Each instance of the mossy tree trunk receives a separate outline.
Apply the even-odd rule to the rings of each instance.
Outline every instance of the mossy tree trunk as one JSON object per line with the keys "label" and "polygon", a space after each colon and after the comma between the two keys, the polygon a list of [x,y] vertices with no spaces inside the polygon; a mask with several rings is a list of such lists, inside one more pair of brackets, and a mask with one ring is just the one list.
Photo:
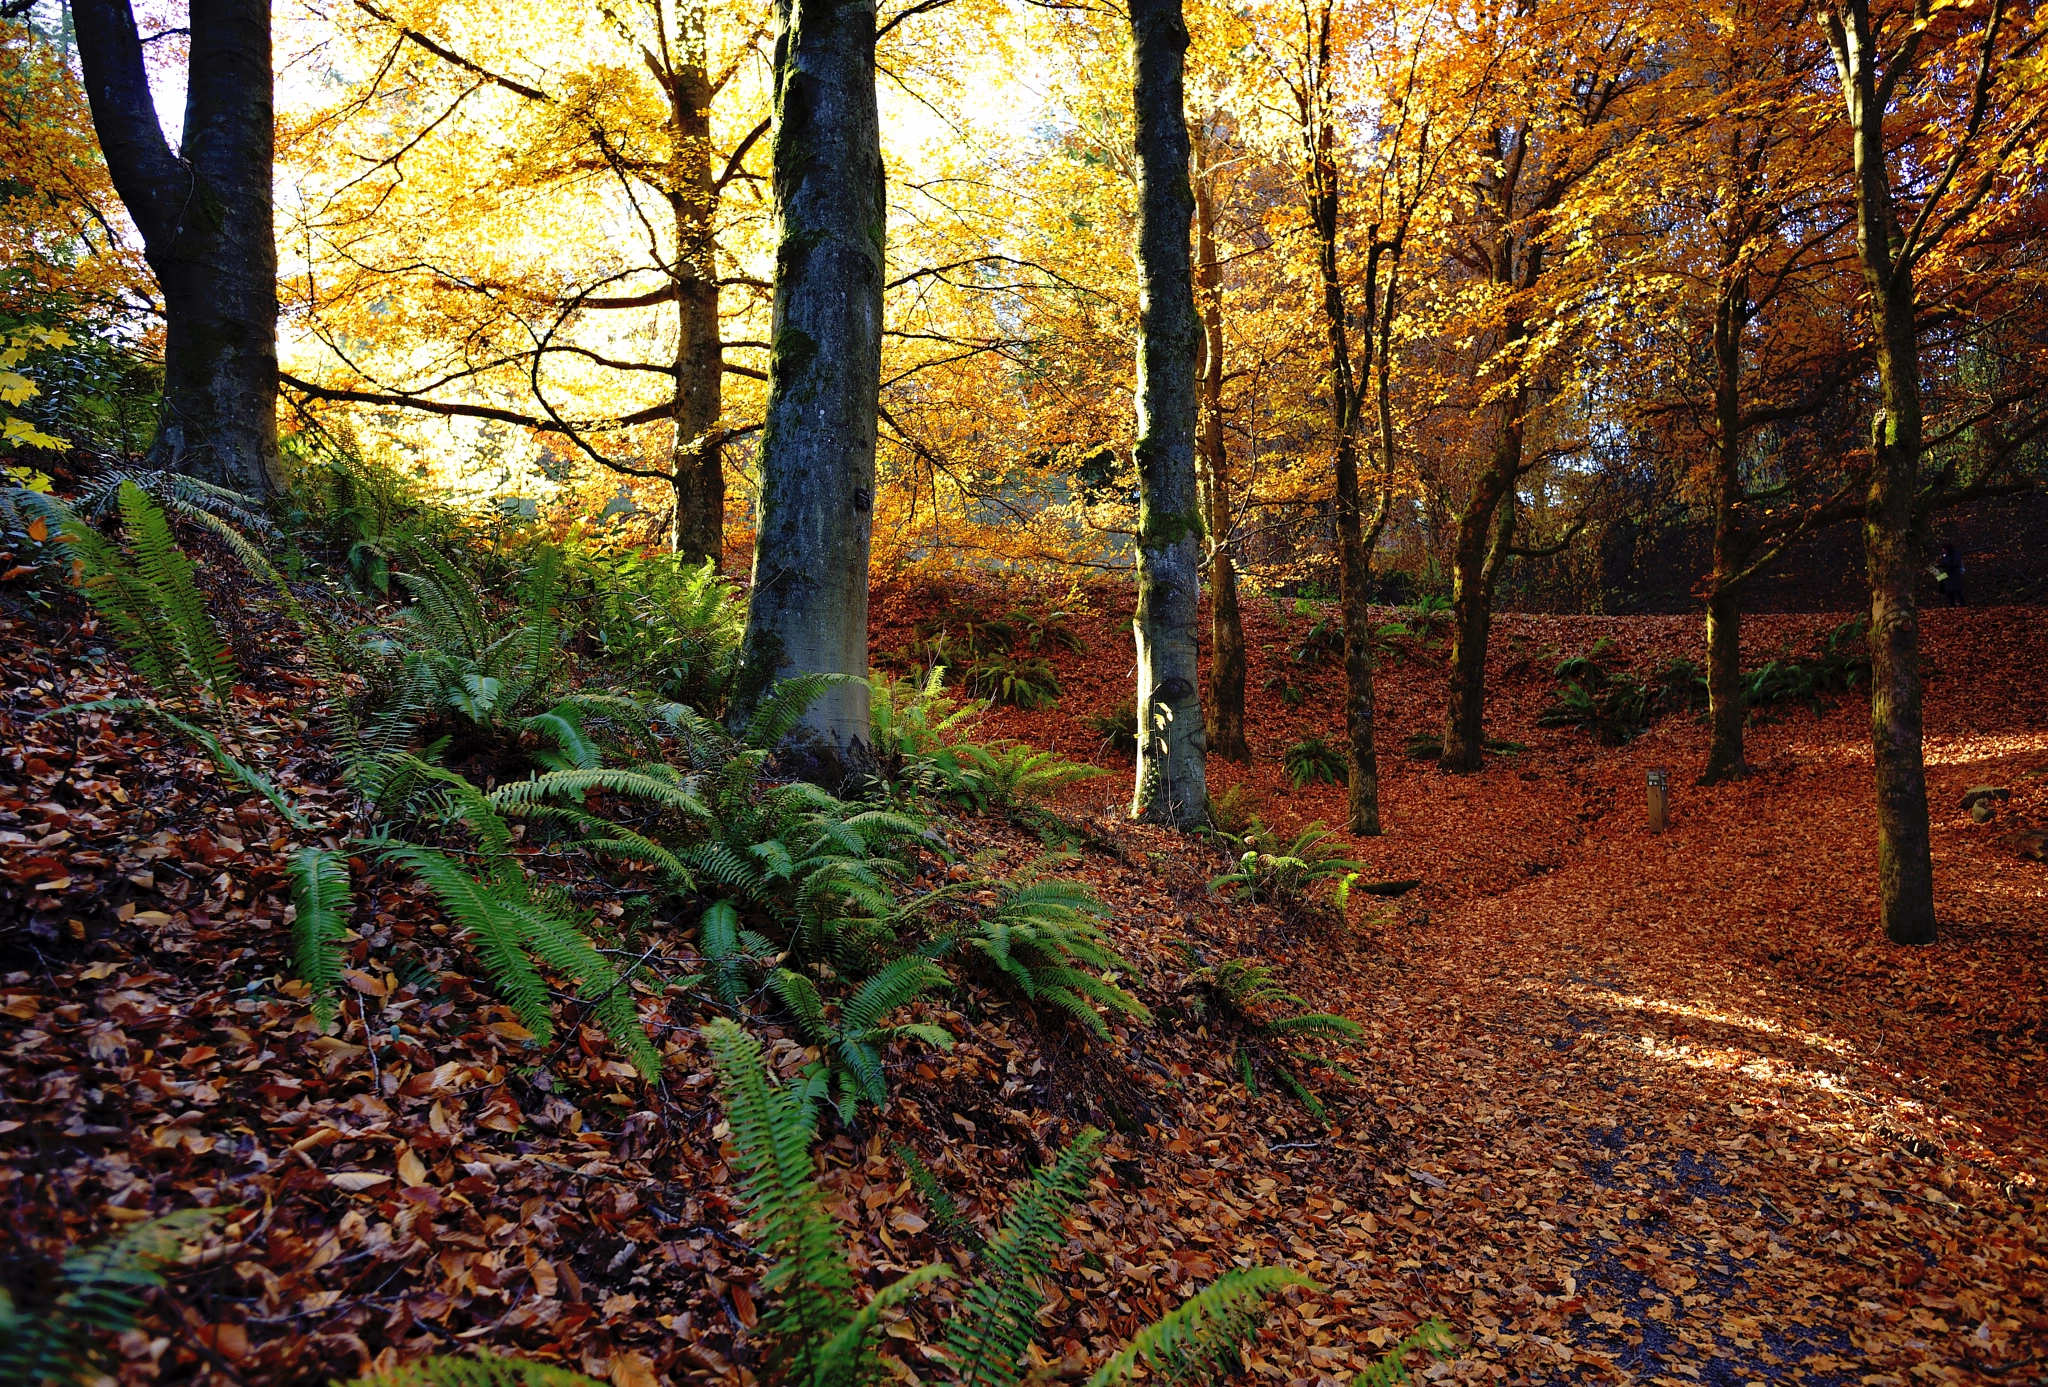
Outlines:
{"label": "mossy tree trunk", "polygon": [[[1881,923],[1888,938],[1902,944],[1931,944],[1936,933],[1923,744],[1923,723],[1916,586],[1921,560],[1920,464],[1924,429],[1917,349],[1914,265],[1929,243],[1919,240],[1942,190],[1926,200],[1912,226],[1903,229],[1896,216],[1886,161],[1884,113],[1899,82],[1915,65],[1922,31],[1916,27],[1894,51],[1884,74],[1867,0],[1847,0],[1822,15],[1844,98],[1853,152],[1857,249],[1867,294],[1881,399],[1871,430],[1872,461],[1864,497],[1863,537],[1871,605],[1868,640],[1872,664],[1871,726],[1878,825]],[[1988,96],[1992,49],[2004,7],[1993,4],[1968,130],[1974,135]]]}
{"label": "mossy tree trunk", "polygon": [[1246,649],[1238,593],[1229,461],[1223,425],[1224,352],[1220,263],[1215,240],[1214,171],[1210,142],[1206,135],[1194,144],[1195,185],[1196,275],[1202,322],[1200,362],[1201,403],[1198,475],[1209,555],[1211,607],[1211,655],[1205,727],[1208,753],[1241,762],[1251,759],[1245,732]]}
{"label": "mossy tree trunk", "polygon": [[1136,394],[1137,418],[1136,458],[1140,487],[1136,614],[1138,753],[1131,812],[1134,818],[1188,828],[1206,819],[1205,735],[1198,686],[1197,636],[1202,517],[1196,482],[1197,360],[1202,328],[1194,304],[1190,240],[1193,198],[1189,175],[1190,150],[1183,105],[1183,61],[1189,38],[1179,0],[1134,0],[1130,10],[1139,206],[1138,261],[1140,288]]}
{"label": "mossy tree trunk", "polygon": [[144,253],[161,289],[166,324],[163,396],[149,464],[263,497],[279,481],[276,424],[277,261],[272,220],[273,113],[270,10],[267,0],[191,0],[186,104],[181,148],[171,152],[151,97],[135,17],[127,0],[76,0],[72,8],[84,84],[112,181],[143,239]]}
{"label": "mossy tree trunk", "polygon": [[[886,219],[874,76],[875,14],[873,0],[776,0],[773,168],[777,247],[756,543],[741,670],[733,701],[734,721],[745,719],[774,680],[809,672],[867,675],[868,570],[874,491]],[[830,785],[863,756],[870,731],[867,689],[856,677],[817,699],[785,749],[810,775]]]}

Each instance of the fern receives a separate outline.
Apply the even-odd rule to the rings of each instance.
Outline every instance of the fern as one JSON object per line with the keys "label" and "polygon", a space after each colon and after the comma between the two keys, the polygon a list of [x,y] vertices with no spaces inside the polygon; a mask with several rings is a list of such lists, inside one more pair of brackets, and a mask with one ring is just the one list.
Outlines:
{"label": "fern", "polygon": [[665,766],[658,770],[592,767],[552,770],[530,779],[505,783],[489,793],[489,801],[497,809],[516,812],[522,807],[555,797],[580,797],[593,790],[608,792],[703,819],[711,813],[686,784]]}
{"label": "fern", "polygon": [[737,1006],[748,989],[748,974],[773,957],[776,952],[772,942],[756,932],[740,929],[738,912],[730,902],[718,902],[705,911],[700,922],[700,949],[708,964],[713,990],[721,1002],[730,1007]]}
{"label": "fern", "polygon": [[1446,1322],[1439,1317],[1432,1317],[1385,1351],[1373,1366],[1357,1374],[1353,1380],[1352,1387],[1395,1387],[1410,1380],[1404,1359],[1413,1352],[1426,1352],[1435,1360],[1455,1349],[1456,1343]]}
{"label": "fern", "polygon": [[552,907],[533,899],[515,866],[480,880],[443,852],[415,844],[395,843],[385,849],[386,857],[407,867],[425,884],[455,921],[474,940],[489,979],[539,1044],[548,1044],[555,1034],[548,990],[533,960],[572,980],[604,1030],[641,1073],[650,1080],[659,1076],[660,1058],[641,1025],[636,1006],[622,979],[573,922]]}
{"label": "fern", "polygon": [[[1289,991],[1275,978],[1270,967],[1244,959],[1231,959],[1197,970],[1193,978],[1250,1033],[1250,1044],[1238,1050],[1239,1071],[1249,1093],[1258,1093],[1252,1050],[1258,1050],[1285,1089],[1294,1095],[1319,1122],[1327,1120],[1324,1105],[1303,1080],[1267,1049],[1271,1043],[1287,1039],[1322,1039],[1342,1042],[1361,1039],[1364,1029],[1345,1016],[1307,1010],[1308,1002]],[[1296,1053],[1289,1058],[1344,1071],[1315,1056]]]}
{"label": "fern", "polygon": [[[867,1341],[882,1309],[872,1302],[865,1312],[856,1309],[854,1274],[846,1258],[838,1226],[819,1193],[810,1147],[816,1133],[816,1107],[824,1079],[814,1071],[786,1087],[770,1081],[758,1043],[735,1023],[720,1018],[703,1030],[720,1082],[753,1243],[773,1261],[762,1283],[780,1302],[766,1321],[779,1374],[768,1380],[828,1387],[857,1382],[868,1373]],[[943,1267],[928,1267],[883,1292],[895,1302],[917,1285],[944,1274]]]}
{"label": "fern", "polygon": [[1109,945],[1096,922],[1106,911],[1098,898],[1087,888],[1074,884],[1027,877],[1011,884],[995,909],[959,937],[1031,1002],[1061,1009],[1106,1041],[1111,1033],[1095,1005],[1148,1024],[1151,1013],[1134,995],[1101,975],[1110,971],[1134,971]]}
{"label": "fern", "polygon": [[887,1016],[919,996],[950,981],[944,971],[929,959],[914,956],[897,959],[867,980],[855,994],[842,1003],[837,1021],[829,1018],[815,985],[806,975],[784,968],[771,973],[768,983],[795,1018],[804,1035],[825,1050],[835,1108],[842,1121],[850,1125],[862,1100],[878,1107],[887,1100],[887,1084],[882,1062],[882,1046],[899,1038],[917,1039],[949,1051],[955,1038],[942,1027],[924,1023],[885,1025]]}
{"label": "fern", "polygon": [[962,1212],[953,1196],[939,1181],[924,1159],[911,1147],[898,1142],[893,1148],[898,1158],[904,1165],[914,1188],[918,1191],[941,1234],[957,1245],[974,1252],[980,1252],[986,1244],[976,1227]]}
{"label": "fern", "polygon": [[962,1387],[1012,1387],[1022,1379],[1024,1354],[1037,1328],[1036,1316],[1045,1299],[1037,1285],[1050,1271],[1052,1257],[1066,1238],[1063,1223],[1067,1210],[1086,1193],[1089,1172],[1099,1152],[1103,1134],[1092,1128],[1084,1130],[1050,1166],[1041,1167],[980,1256],[986,1269],[970,1288],[947,1328],[946,1344]]}
{"label": "fern", "polygon": [[1313,1281],[1286,1268],[1256,1267],[1230,1270],[1174,1310],[1140,1331],[1122,1351],[1106,1361],[1089,1380],[1088,1387],[1114,1387],[1138,1381],[1137,1370],[1142,1361],[1147,1381],[1180,1384],[1222,1383],[1241,1369],[1240,1347],[1258,1327],[1266,1301],[1288,1287],[1314,1288]]}
{"label": "fern", "polygon": [[565,1368],[526,1359],[482,1353],[474,1358],[446,1355],[428,1357],[349,1382],[343,1387],[604,1387],[595,1380]]}
{"label": "fern", "polygon": [[209,753],[219,770],[266,799],[292,827],[308,832],[316,828],[268,777],[236,758],[216,735],[151,703],[138,700],[103,700],[94,703],[67,705],[40,715],[46,717],[85,712],[103,713],[131,712],[160,723],[189,738]]}
{"label": "fern", "polygon": [[223,719],[231,716],[231,693],[237,670],[225,643],[207,615],[195,584],[192,563],[177,545],[165,515],[133,481],[125,481],[115,491],[130,555],[101,535],[79,515],[52,498],[38,498],[77,561],[82,592],[107,625],[139,673],[163,696],[183,702],[211,702]]}
{"label": "fern", "polygon": [[71,1251],[56,1273],[57,1296],[48,1310],[34,1315],[19,1313],[10,1316],[4,1341],[0,1343],[0,1380],[21,1387],[79,1387],[95,1378],[102,1359],[101,1344],[134,1328],[143,1310],[146,1293],[165,1284],[161,1269],[178,1257],[182,1245],[209,1229],[222,1215],[219,1209],[188,1209],[140,1223],[111,1240]]}
{"label": "fern", "polygon": [[818,672],[798,675],[778,681],[754,710],[740,739],[740,745],[751,750],[773,751],[796,729],[809,708],[827,689],[853,681],[850,675]]}
{"label": "fern", "polygon": [[341,949],[346,936],[350,882],[347,862],[340,852],[308,846],[295,852],[288,861],[296,916],[293,925],[296,972],[309,988],[314,1016],[323,1030],[332,1023],[338,1010],[342,960]]}

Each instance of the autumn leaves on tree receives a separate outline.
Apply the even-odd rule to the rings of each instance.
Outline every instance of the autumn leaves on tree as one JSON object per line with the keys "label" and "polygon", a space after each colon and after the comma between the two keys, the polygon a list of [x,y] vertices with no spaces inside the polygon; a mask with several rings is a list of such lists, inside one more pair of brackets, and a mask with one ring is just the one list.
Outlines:
{"label": "autumn leaves on tree", "polygon": [[[278,12],[278,62],[321,74],[273,91],[269,9],[195,4],[182,132],[167,139],[148,85],[167,61],[122,2],[75,5],[77,66],[111,176],[155,276],[166,380],[154,462],[261,495],[279,475],[277,384],[289,440],[465,457],[472,472],[530,477],[636,521],[690,562],[753,569],[736,717],[777,678],[833,675],[797,737],[814,774],[840,777],[866,755],[869,576],[952,569],[1127,573],[1135,586],[1132,814],[1186,827],[1207,817],[1205,758],[1252,755],[1247,690],[1243,606],[1264,596],[1332,600],[1346,699],[1339,746],[1351,833],[1381,832],[1374,670],[1386,647],[1373,606],[1420,593],[1443,603],[1448,689],[1431,746],[1446,773],[1482,771],[1493,613],[1565,588],[1592,606],[1678,522],[1700,526],[1710,782],[1744,776],[1743,603],[1760,578],[1821,529],[1858,520],[1868,569],[1873,741],[1886,931],[1919,942],[1933,931],[1915,602],[1938,514],[2037,475],[2047,417],[2038,259],[2041,24],[2004,0],[1793,7],[1753,0],[1711,14],[1673,3],[1606,11],[1539,3],[1469,11],[1309,0],[1237,8],[1147,0],[1126,16],[987,0],[823,11],[791,0],[768,15],[696,1],[589,9],[548,0],[519,26],[471,4],[359,0],[335,13]],[[94,185],[77,178],[45,202],[89,226]],[[1034,118],[986,97],[1029,69]]]}

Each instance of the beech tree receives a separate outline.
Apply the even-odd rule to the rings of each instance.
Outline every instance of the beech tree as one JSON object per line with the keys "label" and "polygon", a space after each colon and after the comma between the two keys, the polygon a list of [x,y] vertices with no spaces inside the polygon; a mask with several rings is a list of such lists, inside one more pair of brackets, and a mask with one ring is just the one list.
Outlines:
{"label": "beech tree", "polygon": [[872,0],[777,0],[775,12],[773,166],[776,254],[767,408],[762,437],[756,541],[739,685],[732,703],[735,723],[743,723],[774,681],[799,673],[848,675],[812,703],[787,748],[821,779],[834,780],[862,753],[869,735],[867,620],[869,551],[874,498],[886,226],[885,192],[874,76],[876,13]]}
{"label": "beech tree", "polygon": [[170,149],[150,91],[136,19],[128,0],[73,0],[75,33],[86,93],[111,180],[142,237],[144,255],[159,284],[165,321],[164,384],[149,464],[263,497],[277,482],[277,259],[272,218],[273,125],[270,10],[267,0],[191,0],[185,113],[179,149]]}
{"label": "beech tree", "polygon": [[[1889,939],[1902,944],[1931,944],[1936,930],[1924,755],[1917,584],[1925,547],[1924,521],[1948,478],[1923,476],[1922,463],[1929,441],[1923,407],[1916,272],[1951,239],[1962,240],[2015,155],[2044,125],[2044,111],[2032,69],[2047,33],[2030,10],[2013,23],[2005,0],[1950,8],[1936,22],[1929,0],[1880,8],[1865,0],[1838,0],[1819,15],[1837,70],[1853,155],[1857,258],[1864,278],[1880,400],[1870,428],[1871,464],[1863,499],[1863,541],[1870,593],[1871,719],[1876,794],[1881,922]],[[1929,122],[1919,106],[1941,100],[1947,120]]]}
{"label": "beech tree", "polygon": [[1189,180],[1190,148],[1183,103],[1183,61],[1190,40],[1179,0],[1136,0],[1129,9],[1139,218],[1137,252],[1140,292],[1137,352],[1135,457],[1140,485],[1136,613],[1138,752],[1131,815],[1154,822],[1190,828],[1207,818],[1204,730],[1197,683],[1197,625],[1202,518],[1195,476],[1197,402],[1196,365],[1202,330],[1194,305],[1190,234],[1194,202]]}

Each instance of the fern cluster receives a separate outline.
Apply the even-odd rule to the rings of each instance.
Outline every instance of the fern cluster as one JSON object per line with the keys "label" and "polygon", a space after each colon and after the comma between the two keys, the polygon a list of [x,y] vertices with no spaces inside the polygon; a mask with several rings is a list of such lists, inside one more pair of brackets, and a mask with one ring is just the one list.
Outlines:
{"label": "fern cluster", "polygon": [[1309,1010],[1306,1000],[1287,990],[1273,975],[1271,967],[1244,959],[1232,959],[1197,969],[1193,982],[1243,1030],[1246,1039],[1236,1052],[1240,1073],[1249,1091],[1257,1092],[1257,1071],[1263,1067],[1320,1121],[1326,1116],[1322,1102],[1290,1063],[1324,1067],[1350,1078],[1341,1066],[1310,1052],[1284,1049],[1286,1044],[1308,1040],[1353,1041],[1362,1037],[1362,1027],[1345,1016]]}
{"label": "fern cluster", "polygon": [[1218,834],[1239,849],[1240,855],[1234,868],[1211,881],[1211,891],[1227,889],[1243,900],[1276,905],[1291,913],[1308,905],[1311,892],[1326,883],[1330,885],[1329,903],[1341,912],[1347,903],[1350,884],[1362,870],[1362,863],[1347,858],[1320,821],[1309,825],[1290,842],[1254,816],[1243,835]]}
{"label": "fern cluster", "polygon": [[177,544],[166,515],[133,479],[122,481],[115,493],[127,550],[104,537],[81,516],[49,498],[41,498],[57,516],[61,535],[78,563],[81,589],[138,671],[161,696],[206,713],[218,723],[232,718],[231,692],[238,673],[230,650],[207,614],[195,582],[193,564]]}
{"label": "fern cluster", "polygon": [[[904,1302],[920,1285],[952,1275],[943,1263],[918,1268],[882,1289],[859,1310],[840,1230],[819,1192],[810,1148],[826,1080],[817,1066],[787,1085],[770,1080],[758,1043],[731,1021],[715,1021],[704,1032],[719,1079],[755,1243],[775,1260],[764,1283],[780,1300],[768,1322],[778,1382],[839,1387],[877,1380],[881,1370],[871,1341],[882,1310]],[[1022,1382],[1053,1257],[1065,1240],[1064,1217],[1085,1192],[1102,1137],[1090,1128],[1033,1179],[977,1256],[978,1274],[958,1298],[944,1334],[948,1364],[961,1387],[1015,1387]],[[1141,1334],[1128,1351],[1095,1375],[1100,1384],[1133,1382],[1139,1360],[1156,1373],[1163,1364],[1193,1368],[1234,1361],[1238,1346],[1256,1324],[1256,1305],[1287,1286],[1310,1284],[1293,1272],[1262,1268],[1234,1272]]]}
{"label": "fern cluster", "polygon": [[188,1209],[139,1223],[108,1241],[72,1250],[57,1270],[55,1300],[46,1308],[32,1313],[17,1308],[0,1291],[0,1380],[18,1387],[81,1387],[101,1376],[104,1345],[137,1325],[149,1290],[165,1285],[162,1268],[177,1259],[183,1246],[219,1221],[220,1209]]}
{"label": "fern cluster", "polygon": [[1105,1040],[1111,1032],[1097,1008],[1147,1023],[1151,1013],[1134,995],[1108,978],[1111,973],[1135,971],[1109,944],[1097,922],[1107,913],[1099,898],[1088,888],[1076,883],[1027,876],[1008,884],[994,907],[953,938],[976,954],[1030,1001],[1059,1009]]}
{"label": "fern cluster", "polygon": [[837,1018],[828,1017],[824,1000],[809,976],[784,967],[769,976],[769,985],[794,1017],[804,1036],[826,1054],[834,1105],[842,1121],[850,1125],[861,1100],[879,1106],[887,1099],[887,1083],[882,1064],[882,1048],[897,1039],[915,1039],[945,1051],[953,1049],[955,1038],[943,1027],[928,1023],[887,1024],[886,1018],[921,995],[951,983],[943,969],[929,959],[913,955],[899,958],[884,966],[839,1003]]}

